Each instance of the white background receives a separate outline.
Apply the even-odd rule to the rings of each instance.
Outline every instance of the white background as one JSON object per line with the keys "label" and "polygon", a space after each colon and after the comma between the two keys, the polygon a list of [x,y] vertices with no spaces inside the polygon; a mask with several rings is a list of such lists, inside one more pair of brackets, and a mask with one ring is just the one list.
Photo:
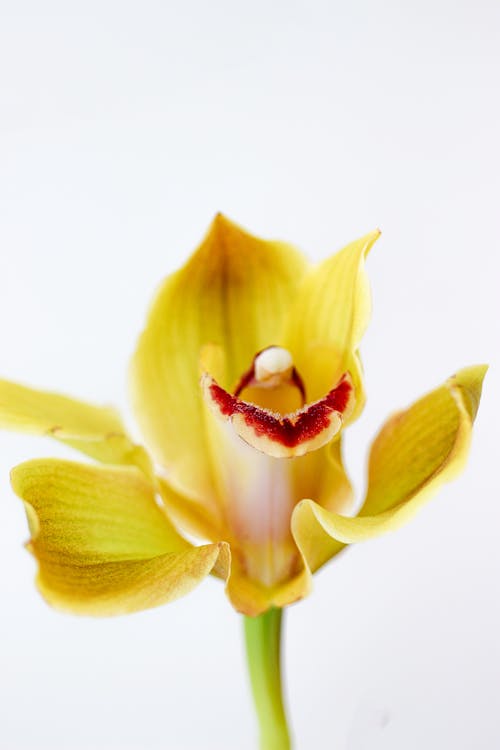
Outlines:
{"label": "white background", "polygon": [[[218,209],[259,235],[290,240],[318,259],[379,225],[384,233],[368,260],[374,298],[374,317],[363,348],[369,398],[365,413],[347,437],[348,461],[358,492],[362,493],[367,446],[383,420],[465,364],[491,362],[468,469],[404,531],[352,549],[317,576],[313,595],[287,612],[286,658],[289,699],[298,750],[462,750],[500,747],[499,462],[499,90],[500,7],[495,1],[263,2],[143,1],[30,2],[2,0],[0,12],[0,375],[100,403],[112,402],[127,412],[125,370],[153,291],[196,245]],[[22,507],[9,488],[8,468],[29,457],[71,454],[47,440],[0,434],[0,749],[5,750],[207,750],[257,747],[252,709],[245,679],[239,620],[212,579],[179,603],[135,616],[101,621],[60,615],[47,608],[33,586],[34,562],[22,546],[28,535]]]}

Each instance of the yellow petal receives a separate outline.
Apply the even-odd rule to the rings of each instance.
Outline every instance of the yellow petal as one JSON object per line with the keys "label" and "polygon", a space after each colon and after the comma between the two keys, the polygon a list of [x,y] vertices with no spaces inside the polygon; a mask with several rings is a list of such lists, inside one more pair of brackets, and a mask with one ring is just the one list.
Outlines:
{"label": "yellow petal", "polygon": [[33,434],[53,437],[96,459],[106,463],[145,464],[147,460],[142,449],[131,442],[116,411],[109,407],[99,407],[57,394],[33,389],[0,379],[0,428]]}
{"label": "yellow petal", "polygon": [[227,570],[228,551],[225,545],[215,544],[194,548],[179,536],[156,501],[153,487],[139,470],[129,467],[105,468],[52,459],[25,462],[12,471],[12,486],[26,505],[32,538],[28,546],[40,564],[37,582],[44,598],[55,607],[81,614],[110,615],[136,611],[163,604],[187,593],[209,574],[217,563]]}
{"label": "yellow petal", "polygon": [[368,323],[371,309],[368,282],[364,267],[365,257],[379,236],[379,231],[374,231],[349,245],[339,252],[311,269],[297,293],[290,315],[284,345],[292,352],[295,364],[306,385],[308,400],[320,399],[344,373],[349,370],[355,383],[356,403],[353,419],[362,408],[364,398],[361,379],[361,371],[357,350]]}
{"label": "yellow petal", "polygon": [[422,398],[406,410],[395,415],[386,423],[373,443],[369,464],[369,480],[366,498],[358,518],[349,518],[326,510],[310,500],[303,500],[295,509],[292,521],[292,530],[297,543],[312,570],[341,550],[344,544],[362,541],[395,529],[407,522],[443,483],[454,478],[464,466],[469,448],[473,421],[475,417],[481,393],[482,382],[487,368],[482,365],[463,369],[441,386]]}
{"label": "yellow petal", "polygon": [[225,356],[226,370],[223,386],[230,389],[249,366],[256,352],[280,341],[290,303],[306,269],[306,262],[298,252],[288,245],[257,239],[220,215],[214,221],[204,241],[183,268],[166,280],[155,300],[132,363],[131,373],[133,400],[136,414],[147,445],[160,465],[168,469],[169,482],[179,490],[195,499],[207,498],[215,490],[205,428],[205,411],[199,383],[199,359],[207,344],[220,347]]}
{"label": "yellow petal", "polygon": [[369,464],[368,492],[360,515],[366,516],[375,515],[408,501],[417,495],[421,497],[424,490],[434,489],[443,482],[455,477],[464,467],[468,452],[473,421],[477,412],[483,381],[487,368],[483,365],[465,368],[449,379],[444,385],[425,396],[404,412],[394,415],[384,426],[372,445]]}

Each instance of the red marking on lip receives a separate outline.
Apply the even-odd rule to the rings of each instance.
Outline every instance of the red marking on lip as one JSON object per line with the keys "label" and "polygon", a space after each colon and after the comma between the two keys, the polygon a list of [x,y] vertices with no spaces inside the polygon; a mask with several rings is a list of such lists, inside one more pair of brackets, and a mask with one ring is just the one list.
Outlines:
{"label": "red marking on lip", "polygon": [[353,386],[349,375],[345,374],[337,385],[323,398],[289,415],[279,416],[268,410],[247,402],[243,401],[227,392],[212,380],[209,386],[210,395],[213,402],[223,416],[230,418],[237,414],[242,415],[247,426],[251,428],[257,437],[263,437],[292,449],[303,443],[310,441],[329,428],[334,415],[343,415],[352,403],[353,397]]}

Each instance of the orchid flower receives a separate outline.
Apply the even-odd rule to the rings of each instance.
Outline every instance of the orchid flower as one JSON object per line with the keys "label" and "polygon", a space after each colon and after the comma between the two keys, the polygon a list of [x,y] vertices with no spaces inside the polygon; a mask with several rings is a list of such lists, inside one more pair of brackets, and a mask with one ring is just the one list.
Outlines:
{"label": "orchid flower", "polygon": [[312,574],[347,546],[397,528],[411,518],[442,483],[454,477],[465,463],[486,366],[466,367],[385,423],[370,449],[367,492],[357,514],[342,455],[342,431],[359,416],[366,401],[358,349],[370,315],[370,296],[363,263],[380,232],[371,232],[318,265],[310,265],[300,252],[285,243],[259,240],[219,214],[201,245],[183,267],[167,279],[158,291],[132,361],[131,382],[133,405],[146,448],[132,442],[116,411],[0,380],[0,427],[50,436],[89,456],[96,464],[44,458],[23,463],[12,471],[12,486],[25,504],[31,535],[28,547],[38,561],[38,587],[49,604],[78,614],[113,615],[159,606],[187,593],[211,573],[224,580],[230,603],[243,614],[253,689],[261,727],[261,748],[289,748],[290,744],[281,694],[279,656],[281,610],[310,593]]}

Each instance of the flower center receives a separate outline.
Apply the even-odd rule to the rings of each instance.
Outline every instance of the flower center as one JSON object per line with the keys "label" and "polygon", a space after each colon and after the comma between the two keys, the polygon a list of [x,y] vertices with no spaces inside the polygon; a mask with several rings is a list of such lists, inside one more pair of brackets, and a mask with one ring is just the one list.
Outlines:
{"label": "flower center", "polygon": [[305,402],[305,390],[303,382],[294,365],[292,356],[287,349],[277,346],[271,346],[261,351],[255,356],[251,366],[242,376],[234,391],[235,396],[277,413],[285,414],[301,408]]}
{"label": "flower center", "polygon": [[257,382],[265,387],[270,387],[289,381],[293,368],[293,361],[292,356],[289,351],[281,347],[273,346],[264,350],[257,355],[254,360],[254,375]]}
{"label": "flower center", "polygon": [[352,410],[354,402],[353,384],[349,373],[345,373],[339,381],[323,398],[305,406],[305,389],[301,378],[293,365],[291,354],[281,347],[273,346],[256,354],[249,370],[243,374],[233,394],[226,391],[207,373],[201,378],[205,398],[215,413],[224,420],[230,421],[239,437],[256,449],[275,458],[288,458],[301,455],[320,448],[332,439],[339,431]]}

